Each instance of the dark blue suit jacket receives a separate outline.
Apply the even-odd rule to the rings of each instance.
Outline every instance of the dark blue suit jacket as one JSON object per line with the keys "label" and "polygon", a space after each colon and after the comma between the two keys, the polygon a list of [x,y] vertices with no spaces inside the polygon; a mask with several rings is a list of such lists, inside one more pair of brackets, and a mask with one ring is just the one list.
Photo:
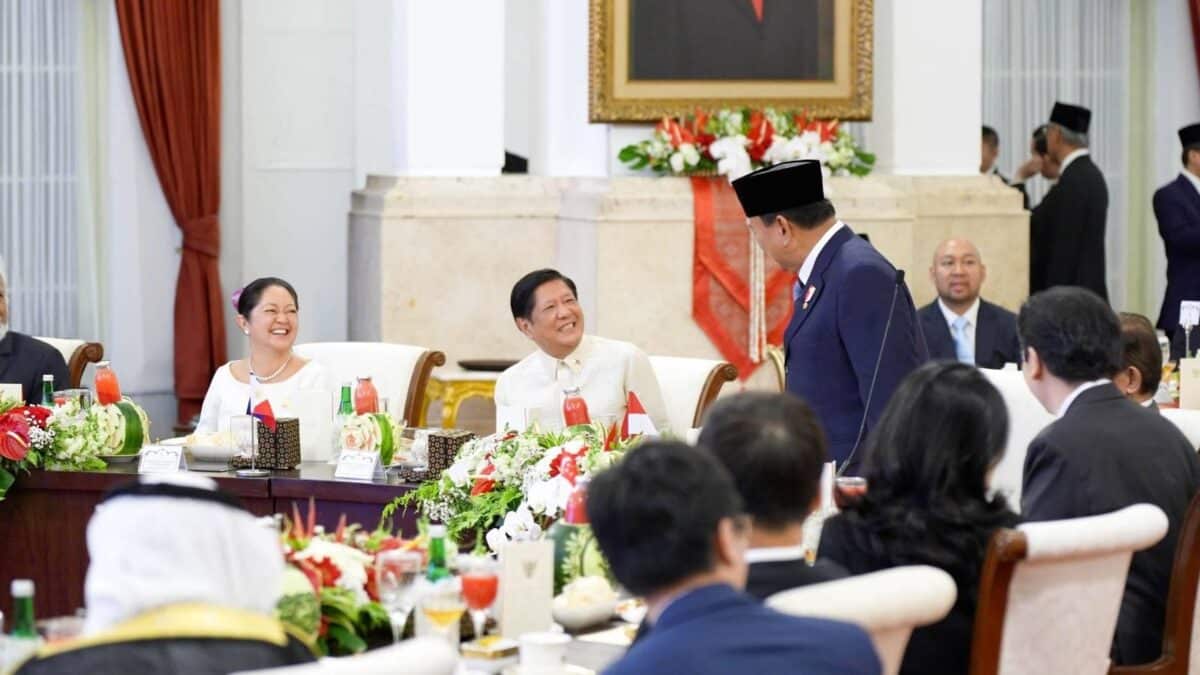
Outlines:
{"label": "dark blue suit jacket", "polygon": [[686,673],[693,675],[740,673],[802,673],[806,675],[835,675],[876,674],[881,672],[880,661],[868,636],[859,626],[830,620],[787,616],[769,609],[758,602],[726,585],[717,584],[696,589],[671,602],[645,636],[631,647],[625,656],[605,671],[609,675],[657,673]]}
{"label": "dark blue suit jacket", "polygon": [[[981,299],[975,331],[975,363],[978,367],[1000,369],[1007,363],[1021,363],[1019,343],[1016,326],[1016,315],[1003,308]],[[944,315],[936,300],[918,311],[930,358],[941,360],[955,360],[957,356],[954,341]]]}
{"label": "dark blue suit jacket", "polygon": [[[854,446],[865,413],[867,421],[865,434],[874,426],[900,380],[928,359],[924,338],[918,326],[914,304],[906,284],[897,282],[897,270],[869,243],[855,235],[848,226],[839,230],[819,253],[811,277],[800,292],[784,340],[786,348],[786,390],[803,398],[814,410],[828,437],[831,457],[841,465],[848,459]],[[884,330],[896,285],[899,287],[885,348],[880,353]],[[868,412],[865,407],[877,359],[880,364]],[[862,456],[856,454],[846,471],[853,476]]]}
{"label": "dark blue suit jacket", "polygon": [[1200,195],[1187,178],[1181,175],[1156,191],[1153,198],[1153,207],[1160,235],[1163,240],[1167,259],[1167,285],[1157,324],[1158,328],[1173,336],[1178,326],[1180,302],[1184,300],[1200,300]]}
{"label": "dark blue suit jacket", "polygon": [[21,383],[26,403],[32,405],[41,403],[42,397],[42,376],[46,374],[53,375],[55,391],[70,388],[71,384],[67,365],[60,352],[55,348],[33,337],[11,331],[0,341],[0,383]]}

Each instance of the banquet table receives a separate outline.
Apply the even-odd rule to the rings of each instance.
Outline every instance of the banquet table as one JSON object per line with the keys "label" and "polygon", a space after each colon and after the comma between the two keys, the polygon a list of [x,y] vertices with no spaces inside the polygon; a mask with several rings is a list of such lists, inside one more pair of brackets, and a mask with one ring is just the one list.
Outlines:
{"label": "banquet table", "polygon": [[[85,530],[94,509],[106,492],[136,478],[137,464],[112,464],[104,471],[35,471],[20,475],[0,505],[0,610],[7,614],[11,611],[10,583],[13,578],[29,578],[35,581],[35,612],[39,618],[68,615],[84,606],[83,590],[88,561]],[[324,463],[303,463],[293,471],[275,471],[263,478],[240,478],[232,472],[197,472],[215,479],[219,487],[239,498],[247,509],[256,515],[291,514],[294,504],[306,517],[310,497],[314,500],[318,523],[331,531],[344,513],[348,521],[372,530],[378,522],[383,506],[417,486],[390,475],[384,480],[366,482],[334,479],[334,466]],[[411,511],[398,513],[394,525],[406,537],[416,533],[416,515]]]}

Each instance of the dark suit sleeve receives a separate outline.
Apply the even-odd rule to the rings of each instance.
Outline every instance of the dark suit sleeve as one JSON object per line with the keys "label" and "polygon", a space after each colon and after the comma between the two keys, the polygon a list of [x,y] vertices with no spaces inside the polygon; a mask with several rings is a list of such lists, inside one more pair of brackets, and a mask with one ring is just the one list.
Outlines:
{"label": "dark suit sleeve", "polygon": [[43,374],[51,374],[54,379],[54,384],[55,390],[61,390],[73,387],[74,385],[71,381],[68,368],[66,363],[60,352],[56,349],[52,349],[47,351],[43,366]]}
{"label": "dark suit sleeve", "polygon": [[1046,193],[1041,201],[1032,211],[1030,217],[1030,281],[1029,292],[1032,294],[1048,287],[1046,272],[1050,253],[1049,249],[1053,223],[1058,209],[1058,186],[1054,186]]}
{"label": "dark suit sleeve", "polygon": [[1024,465],[1022,499],[1022,518],[1027,521],[1041,521],[1063,519],[1082,515],[1075,505],[1074,497],[1083,487],[1072,473],[1066,459],[1060,451],[1040,436],[1031,441]]}
{"label": "dark suit sleeve", "polygon": [[[927,358],[923,335],[915,324],[916,315],[911,306],[906,289],[897,285],[895,272],[877,265],[861,265],[850,270],[845,281],[848,292],[839,294],[838,329],[857,380],[860,399],[865,406],[870,393],[870,406],[866,412],[868,428],[874,427],[886,404],[902,379]],[[886,336],[887,344],[881,355],[881,347],[894,293],[896,298],[890,327]],[[877,378],[875,372],[877,361],[879,365]]]}
{"label": "dark suit sleeve", "polygon": [[1176,196],[1174,191],[1165,188],[1157,191],[1153,198],[1153,209],[1158,225],[1159,232],[1167,249],[1174,251],[1200,252],[1200,222],[1189,222],[1187,218],[1188,211]]}

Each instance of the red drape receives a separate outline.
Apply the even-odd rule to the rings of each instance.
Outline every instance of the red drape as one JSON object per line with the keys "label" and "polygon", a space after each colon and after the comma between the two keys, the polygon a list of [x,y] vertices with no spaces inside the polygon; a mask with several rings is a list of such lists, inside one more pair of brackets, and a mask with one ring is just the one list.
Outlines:
{"label": "red drape", "polygon": [[1187,0],[1189,8],[1190,18],[1193,37],[1193,45],[1197,66],[1200,67],[1200,0]]}
{"label": "red drape", "polygon": [[[738,368],[740,378],[746,380],[760,364],[751,359],[750,323],[751,309],[750,253],[754,245],[746,226],[746,218],[735,193],[726,177],[692,177],[694,215],[693,318],[725,358]],[[766,339],[769,344],[780,344],[792,312],[791,286],[795,277],[780,268],[769,257],[765,259],[764,290]]]}
{"label": "red drape", "polygon": [[115,0],[127,70],[142,129],[166,200],[183,235],[182,258],[177,282],[174,315],[174,371],[179,421],[187,421],[199,410],[213,372],[227,360],[218,265],[220,239],[217,215],[219,206],[220,124],[221,81],[220,76],[219,0]]}

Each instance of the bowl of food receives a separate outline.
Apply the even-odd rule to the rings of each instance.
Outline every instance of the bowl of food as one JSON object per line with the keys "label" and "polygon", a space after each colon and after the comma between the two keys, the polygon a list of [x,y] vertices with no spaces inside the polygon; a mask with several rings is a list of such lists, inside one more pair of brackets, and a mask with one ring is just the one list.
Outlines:
{"label": "bowl of food", "polygon": [[617,595],[603,577],[590,576],[577,579],[566,586],[561,594],[555,598],[552,604],[553,619],[568,631],[575,632],[604,622],[612,616],[617,603]]}
{"label": "bowl of food", "polygon": [[185,438],[184,447],[195,462],[209,463],[228,462],[237,454],[238,449],[231,434],[227,431],[224,432],[196,432]]}

